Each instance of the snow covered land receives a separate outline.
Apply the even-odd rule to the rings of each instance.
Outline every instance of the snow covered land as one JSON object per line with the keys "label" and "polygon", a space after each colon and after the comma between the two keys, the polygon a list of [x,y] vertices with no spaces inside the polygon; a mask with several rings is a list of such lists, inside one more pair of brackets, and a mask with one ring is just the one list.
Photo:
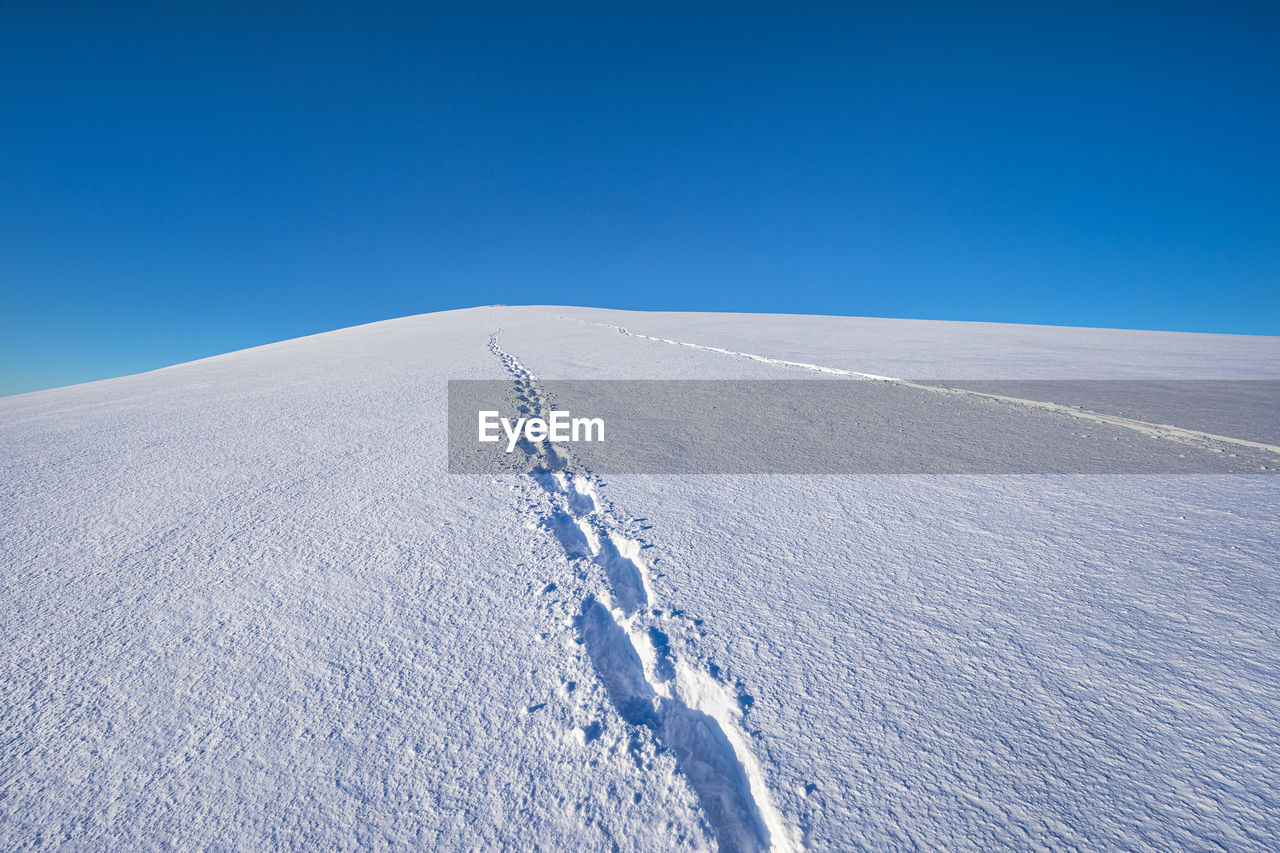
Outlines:
{"label": "snow covered land", "polygon": [[[404,318],[293,340],[129,377],[0,399],[0,621],[0,849],[564,849],[879,850],[902,849],[1275,850],[1280,843],[1280,506],[1280,437],[1276,436],[1280,338],[823,317],[643,313],[560,307],[489,307]],[[1016,431],[1035,429],[1154,460],[1200,460],[1222,474],[604,475],[538,444],[531,474],[449,474],[447,380],[500,379],[530,412],[545,406],[542,382],[564,379],[814,379],[872,383],[905,400],[949,406]],[[1186,415],[1163,396],[1164,380],[1219,380]],[[1141,401],[1079,383],[1097,379],[1158,381]],[[1232,412],[1217,397],[1225,387],[1252,389]]]}

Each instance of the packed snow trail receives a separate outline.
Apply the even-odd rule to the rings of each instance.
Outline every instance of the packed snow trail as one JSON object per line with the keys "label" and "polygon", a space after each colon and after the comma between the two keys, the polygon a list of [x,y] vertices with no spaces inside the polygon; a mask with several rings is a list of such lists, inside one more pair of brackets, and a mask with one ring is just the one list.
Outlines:
{"label": "packed snow trail", "polygon": [[[544,442],[533,444],[521,438],[521,447],[535,464],[530,478],[551,497],[553,508],[540,522],[560,545],[566,557],[583,571],[592,564],[600,569],[607,583],[604,596],[585,595],[574,623],[593,666],[618,714],[631,726],[647,728],[661,745],[670,749],[697,796],[720,848],[727,851],[789,851],[801,849],[772,803],[762,771],[738,722],[742,713],[737,699],[710,675],[688,665],[672,652],[668,636],[651,617],[665,614],[655,606],[640,543],[628,538],[602,509],[598,481],[587,470],[575,470],[571,457]],[[514,379],[517,403],[535,416],[544,416],[549,409],[530,371],[497,344],[501,328],[490,336],[489,347]]]}
{"label": "packed snow trail", "polygon": [[584,320],[556,314],[561,319],[588,325],[612,329],[625,336],[750,360],[775,366],[796,368],[836,376],[889,383],[917,390],[957,397],[979,398],[1007,404],[1041,409],[1083,420],[1128,429],[1148,436],[1177,442],[1204,449],[1220,452],[1233,446],[1260,450],[1280,455],[1280,446],[1276,445],[1165,424],[1152,423],[1122,416],[1106,414],[1046,401],[1028,399],[969,389],[930,384],[899,378],[771,357],[723,348],[653,336],[632,331],[621,325]]}

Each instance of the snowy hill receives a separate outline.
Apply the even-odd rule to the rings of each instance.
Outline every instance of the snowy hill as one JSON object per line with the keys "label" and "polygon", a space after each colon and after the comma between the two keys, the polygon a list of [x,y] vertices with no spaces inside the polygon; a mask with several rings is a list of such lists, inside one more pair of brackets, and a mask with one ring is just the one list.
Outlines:
{"label": "snowy hill", "polygon": [[[615,475],[547,462],[533,477],[448,474],[447,380],[498,379],[535,408],[545,379],[863,379],[894,384],[894,391],[1137,447],[1148,458],[1220,459],[1228,472],[1280,462],[1270,382],[1230,413],[1213,397],[1185,420],[1159,396],[1111,400],[1075,383],[1029,398],[1025,380],[1280,380],[1280,339],[853,318],[648,313],[560,307],[494,307],[416,316],[302,338],[129,377],[0,399],[0,557],[5,645],[0,654],[0,849],[86,848],[745,849],[1274,849],[1280,836],[1280,479],[1267,474],[935,476]],[[956,380],[943,391],[916,380]]]}

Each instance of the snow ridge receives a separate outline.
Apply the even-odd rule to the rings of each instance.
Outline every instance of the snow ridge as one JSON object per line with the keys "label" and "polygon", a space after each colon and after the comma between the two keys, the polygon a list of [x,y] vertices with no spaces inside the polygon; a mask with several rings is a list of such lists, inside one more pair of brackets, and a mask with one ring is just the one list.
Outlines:
{"label": "snow ridge", "polygon": [[772,365],[797,368],[832,375],[890,383],[918,390],[958,397],[978,398],[1006,404],[1041,409],[1083,420],[1129,429],[1151,437],[1173,441],[1216,452],[1224,452],[1224,445],[1260,450],[1280,455],[1280,446],[1175,426],[1148,422],[1045,401],[1027,399],[974,390],[927,384],[905,379],[775,358],[699,344],[651,336],[631,331],[622,326],[557,315],[561,319],[615,330],[625,336],[737,357]]}
{"label": "snow ridge", "polygon": [[[531,444],[522,438],[520,447],[535,461],[531,479],[551,497],[553,509],[541,519],[541,526],[551,534],[571,562],[598,568],[608,584],[600,598],[586,593],[573,623],[613,706],[627,724],[649,729],[658,743],[671,750],[694,791],[722,851],[796,851],[802,848],[772,803],[761,768],[740,725],[742,711],[737,697],[710,675],[678,659],[665,632],[656,624],[653,593],[640,543],[628,537],[602,508],[599,480],[550,443]],[[539,414],[549,410],[532,374],[497,343],[501,328],[490,336],[489,347],[513,378],[520,412]]]}

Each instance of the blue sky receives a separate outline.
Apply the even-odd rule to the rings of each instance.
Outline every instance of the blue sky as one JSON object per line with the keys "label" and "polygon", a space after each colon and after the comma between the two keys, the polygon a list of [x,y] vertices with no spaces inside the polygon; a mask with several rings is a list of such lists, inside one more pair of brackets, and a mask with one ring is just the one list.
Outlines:
{"label": "blue sky", "polygon": [[129,373],[290,337],[408,314],[488,303],[560,303],[648,309],[794,312],[1280,334],[1280,15],[1259,3],[756,4],[623,3],[326,4],[61,4],[5,3],[0,35],[0,394]]}

